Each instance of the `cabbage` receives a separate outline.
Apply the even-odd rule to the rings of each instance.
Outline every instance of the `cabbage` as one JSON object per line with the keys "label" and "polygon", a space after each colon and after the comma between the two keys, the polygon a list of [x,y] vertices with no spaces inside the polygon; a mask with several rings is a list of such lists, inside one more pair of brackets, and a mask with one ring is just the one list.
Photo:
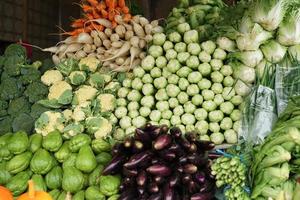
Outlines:
{"label": "cabbage", "polygon": [[284,57],[287,51],[287,47],[285,47],[281,45],[277,42],[273,40],[270,41],[261,47],[261,49],[264,55],[267,60],[268,61],[273,63],[277,63],[281,61]]}

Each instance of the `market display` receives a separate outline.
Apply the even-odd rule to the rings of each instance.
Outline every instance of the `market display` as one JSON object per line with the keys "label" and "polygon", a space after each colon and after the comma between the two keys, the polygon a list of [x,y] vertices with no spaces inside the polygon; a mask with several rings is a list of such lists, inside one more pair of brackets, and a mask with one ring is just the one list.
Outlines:
{"label": "market display", "polygon": [[62,33],[68,37],[52,47],[40,50],[52,53],[53,63],[27,60],[25,48],[16,44],[9,45],[0,59],[0,200],[25,200],[29,199],[46,200],[266,200],[300,200],[299,161],[300,157],[299,102],[298,84],[300,44],[299,20],[300,6],[297,1],[279,0],[243,0],[232,6],[227,6],[222,0],[179,0],[166,19],[150,21],[141,15],[133,15],[129,2],[122,0],[86,0],[78,3],[82,11],[82,17],[71,22],[71,31]]}

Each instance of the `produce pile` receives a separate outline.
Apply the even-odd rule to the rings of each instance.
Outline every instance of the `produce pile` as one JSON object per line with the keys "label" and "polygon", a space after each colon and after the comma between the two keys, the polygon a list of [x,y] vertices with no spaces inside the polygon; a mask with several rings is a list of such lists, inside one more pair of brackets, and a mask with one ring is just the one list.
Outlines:
{"label": "produce pile", "polygon": [[31,179],[34,183],[35,190],[49,192],[53,199],[65,200],[67,195],[72,196],[72,200],[80,199],[95,200],[107,199],[114,200],[118,199],[118,188],[120,184],[120,178],[118,175],[112,176],[102,176],[101,172],[106,164],[111,161],[111,145],[103,140],[96,139],[92,140],[87,134],[79,134],[68,140],[64,140],[58,131],[51,132],[45,137],[39,134],[34,134],[29,136],[24,132],[20,131],[15,133],[9,133],[5,134],[0,137],[0,184],[3,185],[11,191],[16,198],[27,189],[27,182]]}
{"label": "produce pile", "polygon": [[212,199],[214,195],[214,180],[210,173],[210,160],[206,152],[214,148],[213,143],[206,141],[197,141],[197,134],[188,134],[184,137],[179,128],[173,128],[169,131],[167,126],[154,126],[148,123],[144,128],[136,129],[135,136],[127,139],[122,143],[116,145],[113,150],[114,157],[108,166],[103,170],[103,174],[113,174],[117,173],[122,174],[122,183],[120,187],[120,196],[119,200],[135,199],[146,200],[170,199],[183,200]]}
{"label": "produce pile", "polygon": [[108,73],[101,68],[100,61],[93,57],[86,57],[78,61],[74,59],[67,59],[56,66],[56,69],[51,69],[47,71],[42,75],[41,80],[45,85],[49,87],[49,91],[48,98],[38,102],[52,110],[42,113],[35,123],[35,130],[36,132],[45,136],[51,132],[57,130],[64,134],[65,137],[71,137],[80,133],[85,133],[95,137],[96,138],[103,138],[108,136],[112,131],[113,127],[117,120],[111,112],[115,109],[115,94],[119,87],[122,79],[122,74],[117,75],[113,73]]}
{"label": "produce pile", "polygon": [[6,48],[4,55],[0,56],[0,73],[1,77],[0,90],[0,134],[2,134],[13,131],[15,132],[20,130],[24,130],[28,132],[32,131],[34,127],[34,121],[38,118],[40,114],[47,110],[47,109],[36,103],[48,94],[48,89],[40,82],[41,73],[40,69],[43,62],[37,61],[30,65],[27,60],[25,48],[16,44],[12,44]]}
{"label": "produce pile", "polygon": [[148,54],[142,61],[141,66],[134,69],[132,78],[128,78],[123,81],[122,87],[118,91],[117,107],[115,111],[115,115],[119,120],[119,128],[117,132],[125,132],[126,136],[134,133],[135,128],[139,128],[149,121],[153,124],[164,124],[170,126],[178,126],[183,132],[196,130],[201,134],[200,139],[210,140],[217,144],[221,144],[225,141],[231,144],[237,143],[237,132],[239,128],[241,114],[239,110],[239,106],[243,100],[242,96],[238,93],[242,90],[235,90],[234,72],[231,66],[224,64],[227,54],[228,45],[223,48],[222,39],[218,40],[218,44],[209,41],[198,43],[199,38],[197,30],[191,30],[189,23],[182,23],[177,26],[177,32],[173,32],[167,35],[162,33],[158,33],[153,36],[153,45],[149,47]]}

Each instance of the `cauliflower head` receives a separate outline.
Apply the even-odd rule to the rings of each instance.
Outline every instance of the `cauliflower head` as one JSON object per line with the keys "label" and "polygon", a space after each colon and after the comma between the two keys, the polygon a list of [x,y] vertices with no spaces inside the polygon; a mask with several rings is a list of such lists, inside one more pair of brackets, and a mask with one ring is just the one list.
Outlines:
{"label": "cauliflower head", "polygon": [[67,109],[62,112],[65,119],[68,121],[72,119],[73,111],[71,109]]}
{"label": "cauliflower head", "polygon": [[75,71],[71,72],[68,78],[69,78],[70,82],[73,85],[77,85],[75,86],[83,84],[86,80],[87,76],[85,72],[83,71]]}
{"label": "cauliflower head", "polygon": [[81,87],[76,91],[75,90],[74,97],[72,103],[74,105],[78,105],[83,103],[87,101],[89,101],[95,98],[97,94],[98,90],[91,86],[85,85]]}
{"label": "cauliflower head", "polygon": [[61,132],[63,132],[65,119],[62,113],[54,111],[46,111],[36,120],[35,125],[35,130],[38,134],[42,134],[44,136],[53,131],[57,130]]}
{"label": "cauliflower head", "polygon": [[106,112],[113,111],[115,109],[116,101],[115,96],[111,94],[100,94],[99,96],[98,94],[97,100],[98,100],[100,104],[100,108],[102,112]]}
{"label": "cauliflower head", "polygon": [[91,113],[90,108],[91,102],[87,101],[85,102],[84,102],[76,106],[73,111],[72,118],[74,121],[79,122],[85,120],[90,113]]}
{"label": "cauliflower head", "polygon": [[84,126],[81,124],[77,122],[73,122],[75,123],[72,123],[66,126],[63,131],[65,135],[66,133],[67,135],[72,137],[83,132],[84,130]]}
{"label": "cauliflower head", "polygon": [[86,57],[82,59],[81,59],[79,63],[79,69],[83,71],[94,72],[95,72],[100,65],[101,64],[100,60],[94,57]]}
{"label": "cauliflower head", "polygon": [[63,80],[63,76],[60,71],[56,70],[49,70],[45,72],[41,77],[41,79],[42,83],[48,86],[50,86],[56,83],[57,82],[61,81]]}
{"label": "cauliflower head", "polygon": [[90,134],[94,134],[95,138],[98,139],[103,138],[107,136],[111,133],[112,129],[113,128],[111,123],[106,119],[100,116],[98,117],[88,117],[85,121],[86,128],[88,133]]}
{"label": "cauliflower head", "polygon": [[71,85],[64,81],[59,81],[57,82],[49,88],[49,92],[48,97],[49,100],[55,100],[60,104],[64,105],[69,104],[71,103],[73,94],[72,93],[72,89]]}

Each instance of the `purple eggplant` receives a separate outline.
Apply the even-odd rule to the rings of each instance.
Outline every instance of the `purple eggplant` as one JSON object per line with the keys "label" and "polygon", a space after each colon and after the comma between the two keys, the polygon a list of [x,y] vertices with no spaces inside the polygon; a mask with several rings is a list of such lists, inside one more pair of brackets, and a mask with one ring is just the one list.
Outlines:
{"label": "purple eggplant", "polygon": [[189,141],[184,138],[180,137],[182,138],[177,138],[176,140],[184,149],[189,150],[191,145]]}
{"label": "purple eggplant", "polygon": [[185,136],[188,141],[192,143],[196,141],[197,141],[197,134],[194,132],[189,132],[188,134],[187,132]]}
{"label": "purple eggplant", "polygon": [[118,200],[137,200],[138,198],[137,191],[133,189],[128,189],[130,190],[124,190],[126,191],[122,192]]}
{"label": "purple eggplant", "polygon": [[166,125],[162,125],[160,130],[160,134],[167,134],[169,130],[169,127]]}
{"label": "purple eggplant", "polygon": [[159,185],[164,182],[164,178],[161,176],[154,176],[154,178],[153,179],[155,183]]}
{"label": "purple eggplant", "polygon": [[194,179],[200,184],[203,184],[206,180],[206,176],[204,172],[200,171],[198,172],[194,175]]}
{"label": "purple eggplant", "polygon": [[136,129],[135,134],[135,139],[139,140],[145,143],[147,143],[151,142],[151,139],[149,134],[141,129]]}
{"label": "purple eggplant", "polygon": [[214,186],[215,186],[213,181],[208,181],[208,180],[206,181],[200,186],[199,191],[202,193],[210,192],[210,191],[214,190]]}
{"label": "purple eggplant", "polygon": [[132,147],[133,143],[133,138],[126,138],[124,142],[124,147],[127,149]]}
{"label": "purple eggplant", "polygon": [[133,177],[137,176],[138,172],[136,169],[130,169],[132,170],[125,168],[127,167],[123,167],[123,172],[122,170],[123,175],[124,175],[128,177]]}
{"label": "purple eggplant", "polygon": [[189,155],[187,158],[189,162],[193,164],[198,166],[202,166],[206,164],[207,164],[208,160],[205,156],[197,153],[192,153],[194,154]]}
{"label": "purple eggplant", "polygon": [[195,143],[191,143],[189,150],[189,152],[193,153],[197,152],[198,149],[196,144]]}
{"label": "purple eggplant", "polygon": [[164,198],[162,199],[167,200],[175,200],[174,189],[172,188],[167,184],[164,189]]}
{"label": "purple eggplant", "polygon": [[212,142],[208,141],[197,141],[195,142],[197,146],[200,151],[209,151],[213,149],[214,149],[215,146]]}
{"label": "purple eggplant", "polygon": [[187,184],[192,180],[192,176],[190,174],[186,174],[182,176],[181,180],[183,184]]}
{"label": "purple eggplant", "polygon": [[121,154],[123,154],[123,155],[128,153],[129,152],[125,150],[127,149],[125,148],[123,143],[119,143],[115,144],[112,148],[112,154],[113,156]]}
{"label": "purple eggplant", "polygon": [[156,139],[160,134],[161,132],[161,128],[159,127],[157,127],[148,132],[152,139]]}
{"label": "purple eggplant", "polygon": [[189,193],[193,194],[199,191],[200,186],[198,185],[200,184],[195,183],[197,182],[191,181],[188,183],[188,187]]}
{"label": "purple eggplant", "polygon": [[216,159],[222,156],[222,155],[215,153],[209,153],[208,156],[209,159]]}
{"label": "purple eggplant", "polygon": [[211,193],[197,193],[193,195],[192,195],[190,200],[212,200],[214,197],[215,196]]}
{"label": "purple eggplant", "polygon": [[154,158],[151,160],[151,164],[161,164],[163,161],[161,158],[157,157],[155,158]]}
{"label": "purple eggplant", "polygon": [[181,166],[177,167],[177,172],[183,173],[183,168],[184,167]]}
{"label": "purple eggplant", "polygon": [[145,185],[147,181],[147,175],[145,171],[141,171],[136,178],[137,185],[141,186],[145,186]]}
{"label": "purple eggplant", "polygon": [[126,157],[123,155],[116,155],[112,160],[105,168],[102,172],[103,175],[115,174],[116,173],[119,171],[126,160]]}
{"label": "purple eggplant", "polygon": [[146,151],[138,154],[133,155],[129,160],[129,161],[124,164],[124,168],[125,167],[129,169],[133,169],[139,166],[140,165],[145,164],[145,162],[148,162],[151,158],[152,157],[152,153],[150,151]]}
{"label": "purple eggplant", "polygon": [[134,153],[138,153],[143,151],[144,147],[144,145],[141,141],[135,140],[137,141],[134,141],[132,150],[133,150]]}
{"label": "purple eggplant", "polygon": [[148,186],[148,190],[152,195],[154,193],[158,193],[159,192],[159,188],[157,184],[153,182],[154,183],[150,183]]}
{"label": "purple eggplant", "polygon": [[188,162],[188,158],[185,156],[181,156],[183,157],[180,157],[178,161],[179,161],[180,164],[184,164]]}
{"label": "purple eggplant", "polygon": [[156,193],[158,194],[153,194],[146,200],[163,200],[163,196],[162,193]]}
{"label": "purple eggplant", "polygon": [[128,186],[135,184],[134,183],[134,179],[129,177],[125,177],[124,179],[123,177],[122,183],[123,185]]}
{"label": "purple eggplant", "polygon": [[162,176],[169,176],[171,173],[172,172],[170,168],[164,165],[160,164],[156,164],[154,165],[153,165],[147,168],[147,172],[148,172],[153,175]]}
{"label": "purple eggplant", "polygon": [[172,188],[176,186],[180,183],[180,177],[179,173],[176,173],[176,174],[170,177],[169,180],[169,184],[171,188],[172,186]]}
{"label": "purple eggplant", "polygon": [[187,164],[183,166],[183,169],[184,173],[191,174],[192,174],[196,173],[198,169],[196,165],[192,164]]}
{"label": "purple eggplant", "polygon": [[167,149],[167,150],[160,151],[159,153],[160,157],[167,161],[171,161],[175,159],[176,158],[176,154],[175,153],[170,151],[170,150]]}
{"label": "purple eggplant", "polygon": [[167,147],[172,141],[172,139],[170,135],[166,134],[159,136],[156,140],[153,145],[153,148],[156,150],[161,150]]}
{"label": "purple eggplant", "polygon": [[149,195],[145,193],[146,194],[140,195],[139,196],[138,200],[147,200],[149,197]]}
{"label": "purple eggplant", "polygon": [[170,134],[171,134],[173,138],[180,138],[182,136],[182,132],[181,131],[178,127],[173,127],[175,128],[170,129]]}
{"label": "purple eggplant", "polygon": [[141,196],[145,194],[146,193],[145,188],[146,187],[138,186],[137,189],[139,196]]}

